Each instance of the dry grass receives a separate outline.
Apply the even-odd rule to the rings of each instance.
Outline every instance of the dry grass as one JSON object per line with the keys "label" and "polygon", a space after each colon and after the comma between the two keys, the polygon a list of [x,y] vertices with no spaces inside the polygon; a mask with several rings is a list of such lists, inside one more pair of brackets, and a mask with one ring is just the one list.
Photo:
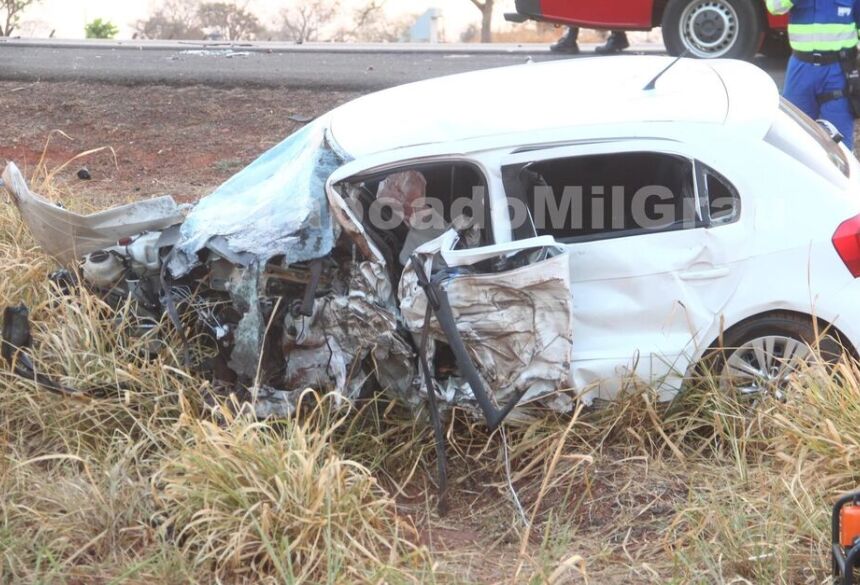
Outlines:
{"label": "dry grass", "polygon": [[[668,407],[656,404],[652,390],[632,384],[629,394],[610,407],[508,425],[505,434],[489,434],[466,413],[456,413],[448,427],[452,472],[452,513],[444,519],[436,516],[432,438],[425,420],[381,400],[349,413],[333,412],[324,397],[298,420],[260,423],[224,415],[217,421],[204,417],[198,403],[202,381],[183,371],[179,357],[167,351],[149,360],[143,344],[114,326],[115,312],[85,292],[65,298],[45,283],[51,264],[36,248],[9,205],[0,206],[0,300],[4,305],[25,302],[32,308],[38,364],[70,384],[116,389],[98,400],[69,400],[42,392],[29,383],[0,372],[0,491],[0,583],[632,583],[823,583],[828,575],[828,504],[860,480],[854,464],[860,451],[860,372],[855,364],[842,364],[834,377],[813,370],[798,379],[786,401],[764,400],[753,409],[737,404],[711,384],[703,384]],[[508,483],[508,468],[524,514],[514,505]]]}
{"label": "dry grass", "polygon": [[189,422],[191,432],[176,455],[164,463],[153,481],[158,491],[156,499],[166,516],[165,525],[179,548],[198,566],[210,566],[219,577],[270,574],[285,582],[386,582],[404,577],[395,565],[407,565],[411,556],[419,565],[425,560],[415,544],[415,529],[397,516],[394,500],[380,487],[368,469],[333,452],[331,437],[343,420],[328,413],[324,403],[298,420],[276,426],[237,419],[223,425],[204,421]]}

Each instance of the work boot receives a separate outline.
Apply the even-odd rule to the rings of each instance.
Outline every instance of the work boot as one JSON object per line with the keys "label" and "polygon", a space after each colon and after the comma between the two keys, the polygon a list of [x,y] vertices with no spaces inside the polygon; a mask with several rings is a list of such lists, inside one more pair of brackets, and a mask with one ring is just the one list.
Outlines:
{"label": "work boot", "polygon": [[578,28],[570,27],[567,33],[563,36],[555,43],[550,46],[550,50],[555,53],[578,54],[580,51],[577,41],[579,31]]}
{"label": "work boot", "polygon": [[630,46],[625,32],[621,31],[613,31],[608,38],[605,44],[596,48],[596,53],[603,55],[610,55],[617,54],[628,48]]}

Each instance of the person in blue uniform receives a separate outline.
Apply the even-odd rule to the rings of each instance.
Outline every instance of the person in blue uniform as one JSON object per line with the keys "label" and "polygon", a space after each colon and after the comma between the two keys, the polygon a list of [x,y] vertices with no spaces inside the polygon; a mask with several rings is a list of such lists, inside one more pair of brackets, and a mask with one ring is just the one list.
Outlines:
{"label": "person in blue uniform", "polygon": [[846,146],[853,150],[854,140],[854,112],[849,97],[846,71],[856,69],[858,37],[858,26],[860,22],[860,0],[766,0],[767,9],[774,15],[789,15],[788,37],[793,51],[788,66],[783,96],[813,119],[823,118],[835,126],[843,136]]}

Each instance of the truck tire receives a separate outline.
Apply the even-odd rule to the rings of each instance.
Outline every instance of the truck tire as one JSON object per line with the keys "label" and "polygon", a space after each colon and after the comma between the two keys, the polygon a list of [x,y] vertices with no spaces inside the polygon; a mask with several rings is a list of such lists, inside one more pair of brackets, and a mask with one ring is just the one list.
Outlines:
{"label": "truck tire", "polygon": [[788,59],[791,54],[791,48],[786,34],[772,32],[765,35],[765,38],[760,49],[761,54],[767,57],[775,59]]}
{"label": "truck tire", "polygon": [[670,0],[664,12],[662,22],[664,40],[669,53],[677,57],[686,51],[689,56],[697,58],[725,58],[752,59],[760,47],[764,31],[763,19],[756,0]]}

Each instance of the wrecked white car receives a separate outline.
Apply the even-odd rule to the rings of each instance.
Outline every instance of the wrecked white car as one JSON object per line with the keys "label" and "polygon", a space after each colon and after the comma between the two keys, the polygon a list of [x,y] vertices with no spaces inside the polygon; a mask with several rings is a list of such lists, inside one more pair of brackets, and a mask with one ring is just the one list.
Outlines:
{"label": "wrecked white car", "polygon": [[245,394],[260,415],[288,415],[306,387],[332,389],[350,399],[381,390],[413,405],[426,401],[474,407],[492,428],[521,403],[539,403],[563,413],[579,400],[612,399],[633,375],[656,386],[670,399],[707,352],[722,341],[732,349],[720,363],[721,371],[749,393],[785,376],[803,358],[820,325],[826,327],[836,355],[860,344],[860,284],[860,170],[856,160],[823,129],[780,101],[774,82],[756,67],[736,62],[669,61],[658,57],[622,57],[610,60],[581,60],[484,71],[400,87],[356,100],[307,125],[201,201],[184,218],[168,197],[87,216],[74,215],[32,194],[12,163],[2,177],[25,222],[44,249],[101,294],[134,299],[142,316],[182,323],[191,314],[219,352],[209,372],[216,388]]}

